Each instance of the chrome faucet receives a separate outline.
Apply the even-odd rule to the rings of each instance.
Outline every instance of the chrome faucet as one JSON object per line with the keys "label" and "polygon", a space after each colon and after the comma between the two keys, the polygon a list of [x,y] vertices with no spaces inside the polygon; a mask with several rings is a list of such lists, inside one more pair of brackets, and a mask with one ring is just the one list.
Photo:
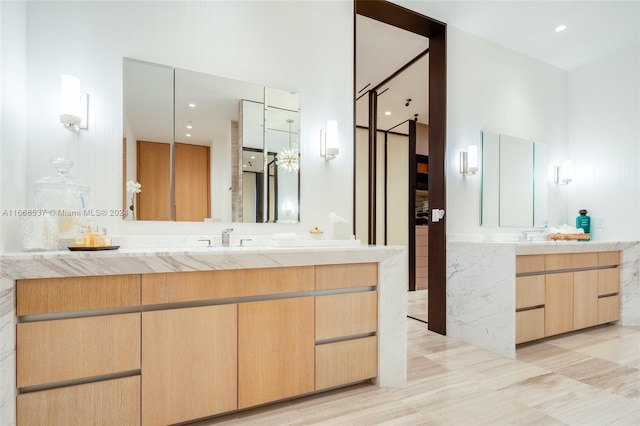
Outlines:
{"label": "chrome faucet", "polygon": [[221,239],[223,248],[224,247],[228,247],[229,246],[230,234],[233,230],[233,228],[227,228],[222,230],[222,239]]}

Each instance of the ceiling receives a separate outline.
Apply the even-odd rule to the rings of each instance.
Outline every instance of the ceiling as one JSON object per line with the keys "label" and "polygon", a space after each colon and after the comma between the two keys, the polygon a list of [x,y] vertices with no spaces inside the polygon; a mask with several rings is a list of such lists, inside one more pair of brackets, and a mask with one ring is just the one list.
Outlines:
{"label": "ceiling", "polygon": [[[640,43],[640,0],[610,1],[551,1],[547,0],[525,1],[455,1],[393,0],[397,4],[513,50],[535,58],[564,70],[570,71],[604,56]],[[428,39],[358,15],[356,23],[356,95],[369,82],[374,87],[405,64],[428,46]],[[378,96],[378,128],[387,130],[406,120],[412,119],[417,112],[419,122],[428,123],[427,87],[428,55],[415,65],[382,87],[377,93],[389,88],[384,94]],[[367,125],[368,102],[365,96],[357,101],[356,120],[357,125]],[[556,32],[555,28],[562,24],[568,26],[564,32]],[[404,106],[408,98],[413,99],[408,108]],[[391,116],[385,116],[384,111],[391,111]]]}

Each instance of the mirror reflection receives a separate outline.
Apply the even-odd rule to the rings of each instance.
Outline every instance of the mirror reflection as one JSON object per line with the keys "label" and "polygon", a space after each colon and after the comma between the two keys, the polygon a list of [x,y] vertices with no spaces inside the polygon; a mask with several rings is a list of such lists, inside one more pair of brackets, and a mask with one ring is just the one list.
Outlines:
{"label": "mirror reflection", "polygon": [[547,158],[548,154],[547,145],[529,140],[516,137],[482,131],[482,187],[481,226],[543,227],[547,225],[548,216],[547,195]]}
{"label": "mirror reflection", "polygon": [[[299,142],[300,123],[299,94],[177,68],[124,58],[124,181],[133,180],[142,183],[142,192],[137,195],[134,208],[136,220],[217,221],[223,222],[278,223],[299,221]],[[278,161],[289,157],[289,164]],[[125,199],[125,207],[131,203]],[[289,167],[293,161],[296,168]]]}

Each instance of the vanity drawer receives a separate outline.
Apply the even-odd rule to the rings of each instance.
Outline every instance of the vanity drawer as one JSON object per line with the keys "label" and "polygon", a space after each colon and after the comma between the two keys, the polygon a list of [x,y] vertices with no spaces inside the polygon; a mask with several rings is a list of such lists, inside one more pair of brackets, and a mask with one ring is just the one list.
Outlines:
{"label": "vanity drawer", "polygon": [[545,255],[545,268],[547,271],[554,270],[566,270],[582,268],[590,268],[598,266],[598,252],[593,252],[591,253],[581,253],[559,254],[555,254]]}
{"label": "vanity drawer", "polygon": [[620,251],[614,251],[610,252],[598,252],[598,266],[616,266],[620,265]]}
{"label": "vanity drawer", "polygon": [[17,387],[24,387],[84,378],[140,369],[141,313],[125,314],[22,323],[17,324],[16,357],[17,371],[16,375]]}
{"label": "vanity drawer", "polygon": [[315,389],[319,390],[369,379],[377,376],[378,364],[377,352],[378,348],[377,336],[363,338],[317,345],[315,351],[316,378]]}
{"label": "vanity drawer", "polygon": [[516,257],[516,274],[535,272],[539,272],[544,271],[545,267],[545,262],[544,255],[520,255]]}
{"label": "vanity drawer", "polygon": [[140,376],[128,377],[28,393],[18,395],[16,401],[17,425],[63,425],[67,426],[106,425],[125,425],[132,426],[140,424]]}
{"label": "vanity drawer", "polygon": [[327,265],[316,266],[315,276],[316,284],[316,290],[362,287],[378,286],[378,263],[361,263],[359,264],[349,264]]}
{"label": "vanity drawer", "polygon": [[598,324],[603,324],[608,322],[617,321],[620,319],[620,295],[614,295],[612,296],[598,298]]}
{"label": "vanity drawer", "polygon": [[545,275],[534,275],[532,276],[516,277],[516,309],[545,305]]}
{"label": "vanity drawer", "polygon": [[529,310],[517,312],[516,315],[516,344],[538,339],[545,337],[545,308],[538,308]]}
{"label": "vanity drawer", "polygon": [[140,306],[140,275],[113,275],[111,276],[99,276],[18,280],[16,286],[16,311],[18,316],[114,308]]}
{"label": "vanity drawer", "polygon": [[377,291],[364,292],[317,296],[315,300],[315,311],[316,315],[315,326],[315,337],[316,341],[340,337],[344,337],[373,332],[377,332]]}
{"label": "vanity drawer", "polygon": [[299,267],[285,267],[275,268],[249,269],[245,270],[244,281],[243,296],[248,296],[308,291],[313,291],[315,286],[314,281],[314,266],[301,266]]}
{"label": "vanity drawer", "polygon": [[616,268],[598,270],[598,295],[606,295],[619,293],[620,289],[620,270],[617,266]]}
{"label": "vanity drawer", "polygon": [[142,305],[154,304],[170,303],[238,297],[242,296],[244,275],[244,270],[222,270],[218,271],[208,271],[142,274]]}

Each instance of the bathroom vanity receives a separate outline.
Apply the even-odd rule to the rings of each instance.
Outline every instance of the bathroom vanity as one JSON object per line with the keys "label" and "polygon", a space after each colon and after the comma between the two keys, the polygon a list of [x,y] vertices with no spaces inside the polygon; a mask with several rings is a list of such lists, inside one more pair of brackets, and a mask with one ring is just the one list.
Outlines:
{"label": "bathroom vanity", "polygon": [[[4,344],[1,355],[3,375],[1,398],[2,424],[127,424],[162,425],[189,421],[373,379],[378,386],[394,386],[406,383],[406,249],[393,247],[301,248],[238,248],[122,250],[116,252],[30,253],[3,254],[2,335],[16,344]],[[4,381],[15,372],[16,384]]]}
{"label": "bathroom vanity", "polygon": [[638,279],[639,247],[638,242],[521,242],[472,241],[449,237],[447,249],[447,335],[512,358],[516,356],[516,345],[522,343],[611,322],[632,326],[640,326],[640,283]]}

